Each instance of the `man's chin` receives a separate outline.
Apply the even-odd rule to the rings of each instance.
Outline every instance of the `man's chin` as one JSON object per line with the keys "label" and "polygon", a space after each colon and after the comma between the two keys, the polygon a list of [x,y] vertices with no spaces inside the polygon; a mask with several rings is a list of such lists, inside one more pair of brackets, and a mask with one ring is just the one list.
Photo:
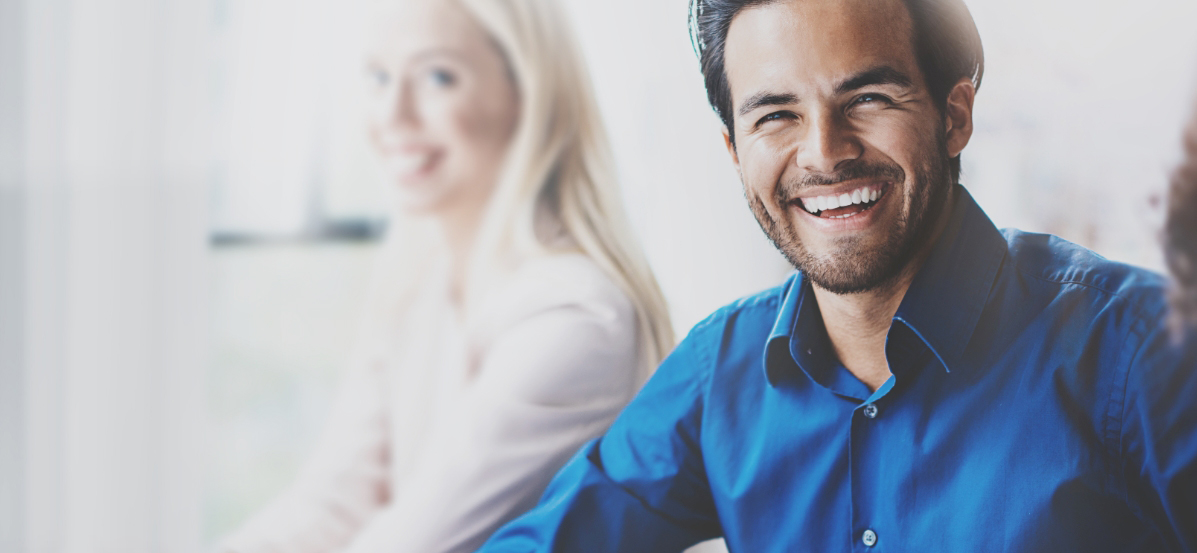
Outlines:
{"label": "man's chin", "polygon": [[809,254],[791,256],[791,262],[815,285],[827,291],[840,295],[863,293],[884,288],[891,284],[901,273],[904,266],[901,248],[891,245],[886,247],[846,252],[841,250],[836,253],[813,256]]}
{"label": "man's chin", "polygon": [[849,275],[843,274],[831,275],[824,273],[805,271],[804,273],[815,286],[837,295],[848,295],[865,293],[886,288],[894,282],[900,271],[896,271],[880,275],[866,274],[853,274]]}

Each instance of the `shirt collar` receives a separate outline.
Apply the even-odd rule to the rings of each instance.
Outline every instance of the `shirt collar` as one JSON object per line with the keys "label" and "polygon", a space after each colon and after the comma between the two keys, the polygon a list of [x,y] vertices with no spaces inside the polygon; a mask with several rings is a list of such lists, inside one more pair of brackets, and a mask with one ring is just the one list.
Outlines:
{"label": "shirt collar", "polygon": [[[906,293],[894,318],[907,326],[931,349],[946,371],[956,368],[980,317],[1006,252],[1006,240],[963,186],[957,186],[948,221],[940,237]],[[799,339],[820,346],[825,336],[795,336],[796,330],[808,335],[812,324],[822,327],[821,315],[805,278],[799,271],[783,286],[781,307],[766,346],[765,359],[766,377],[776,385],[779,370],[791,363],[782,364],[770,359],[787,351],[791,362],[802,364],[795,352],[804,349],[796,344]],[[781,342],[789,346],[782,349]]]}

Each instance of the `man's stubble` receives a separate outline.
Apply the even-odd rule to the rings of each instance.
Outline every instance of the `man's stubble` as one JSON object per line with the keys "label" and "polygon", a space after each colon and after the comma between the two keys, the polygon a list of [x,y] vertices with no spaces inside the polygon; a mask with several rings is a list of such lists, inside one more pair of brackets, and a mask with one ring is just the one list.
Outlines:
{"label": "man's stubble", "polygon": [[813,186],[834,184],[853,179],[874,178],[906,183],[912,193],[910,212],[901,213],[883,242],[874,248],[868,248],[859,237],[836,238],[832,252],[819,256],[807,249],[798,237],[789,219],[778,221],[768,213],[759,197],[747,195],[749,187],[745,187],[746,198],[761,228],[781,253],[814,284],[835,294],[859,293],[884,287],[900,275],[922,246],[926,245],[945,209],[951,187],[945,134],[940,128],[932,150],[922,158],[912,180],[906,181],[905,172],[897,164],[855,162],[831,174],[805,176],[801,179],[779,184],[775,189],[775,205],[788,206],[800,191]]}

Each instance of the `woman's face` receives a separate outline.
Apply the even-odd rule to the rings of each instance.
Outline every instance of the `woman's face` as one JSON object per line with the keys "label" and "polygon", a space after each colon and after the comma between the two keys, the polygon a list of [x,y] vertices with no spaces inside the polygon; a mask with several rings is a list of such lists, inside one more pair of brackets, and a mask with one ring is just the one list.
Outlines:
{"label": "woman's face", "polygon": [[516,126],[519,108],[518,95],[503,57],[488,35],[461,6],[451,0],[397,0],[376,11],[369,29],[367,57],[371,105],[368,126],[371,141],[382,159],[385,176],[398,190],[402,208],[410,212],[444,216],[451,213],[476,218],[488,201]]}

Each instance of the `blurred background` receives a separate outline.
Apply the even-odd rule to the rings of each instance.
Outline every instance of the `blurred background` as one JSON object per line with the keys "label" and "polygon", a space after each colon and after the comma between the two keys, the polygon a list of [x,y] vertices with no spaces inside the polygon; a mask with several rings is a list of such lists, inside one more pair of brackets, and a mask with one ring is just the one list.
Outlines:
{"label": "blurred background", "polygon": [[[318,432],[358,321],[374,252],[386,222],[386,197],[363,131],[364,70],[358,42],[363,23],[356,3],[327,0],[0,0],[0,552],[202,552],[291,480]],[[1116,260],[1162,269],[1156,235],[1162,215],[1158,199],[1179,153],[1179,135],[1197,92],[1197,4],[1189,0],[967,0],[986,46],[986,75],[975,106],[976,132],[963,157],[963,181],[998,225],[1055,233]],[[723,303],[778,283],[790,269],[763,236],[747,209],[705,94],[686,30],[687,0],[564,0],[574,19],[613,142],[628,210],[668,300],[679,335]]]}

